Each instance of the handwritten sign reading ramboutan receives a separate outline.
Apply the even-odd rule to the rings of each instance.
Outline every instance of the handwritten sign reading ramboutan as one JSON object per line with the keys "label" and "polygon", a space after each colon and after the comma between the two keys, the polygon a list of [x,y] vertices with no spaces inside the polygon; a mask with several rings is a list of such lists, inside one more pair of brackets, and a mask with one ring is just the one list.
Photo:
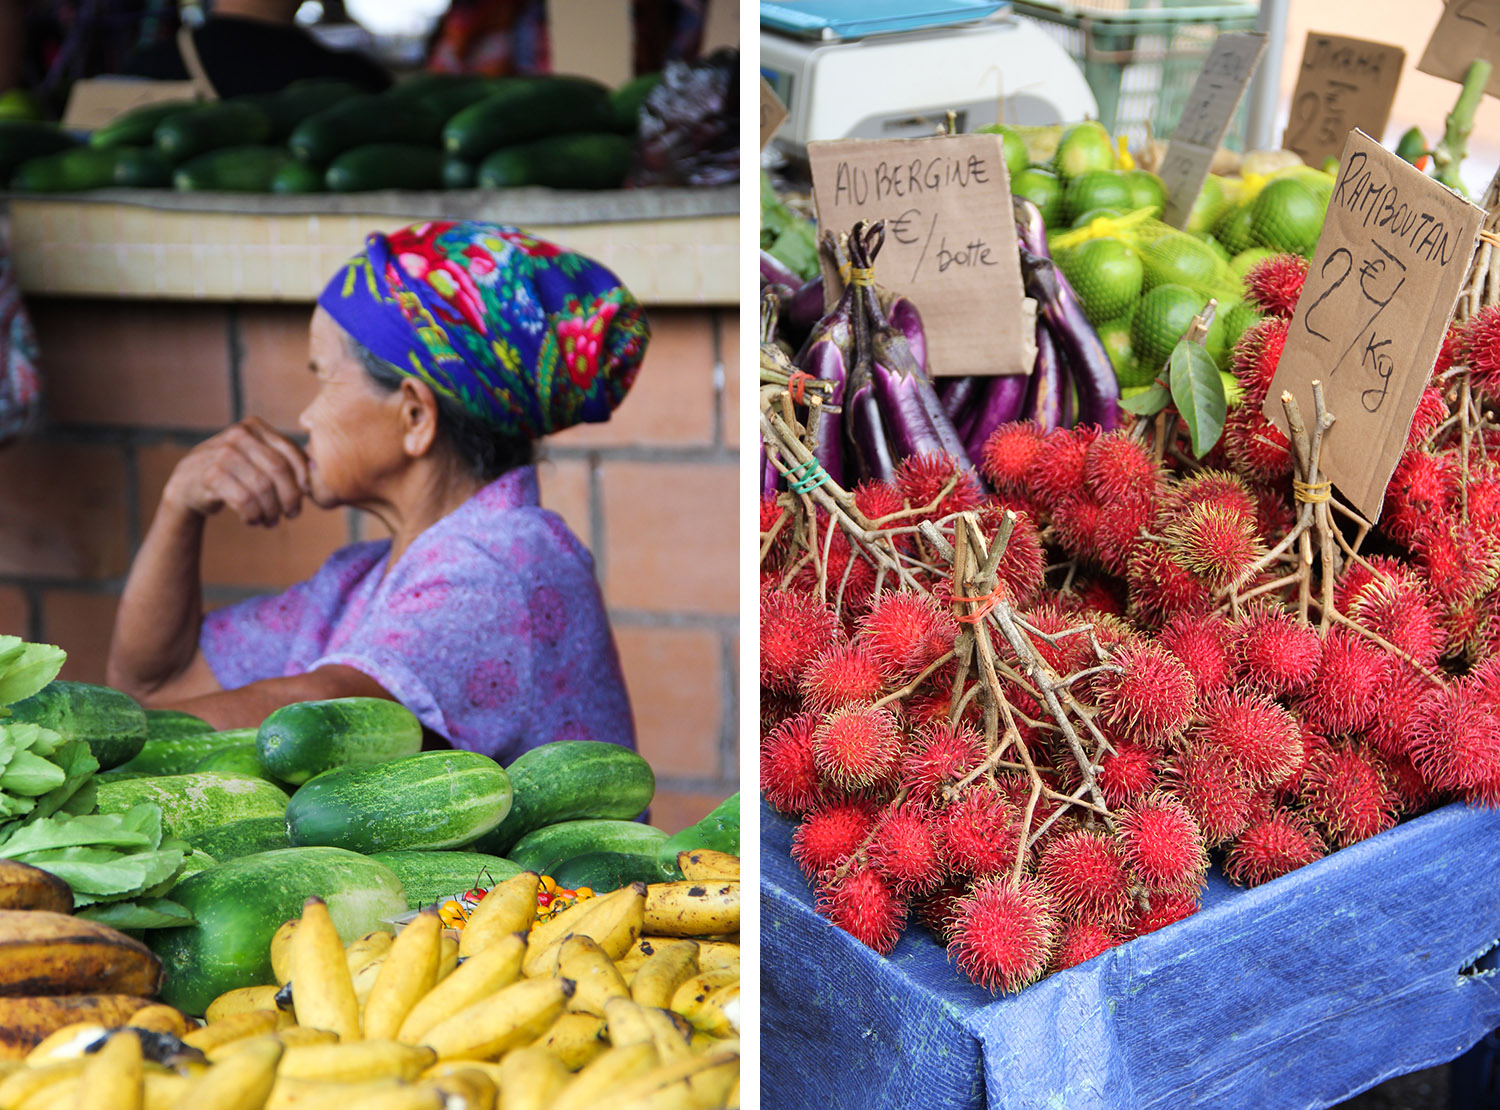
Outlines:
{"label": "handwritten sign reading ramboutan", "polygon": [[819,226],[835,233],[851,229],[858,220],[886,220],[886,241],[875,263],[877,282],[907,296],[922,314],[929,347],[928,372],[932,375],[1001,375],[1030,373],[1021,336],[1022,287],[1010,190],[1000,135],[960,135],[906,140],[814,142],[808,144]]}
{"label": "handwritten sign reading ramboutan", "polygon": [[1406,53],[1400,46],[1309,31],[1282,146],[1299,154],[1308,165],[1318,166],[1341,152],[1349,131],[1356,127],[1374,136],[1382,136],[1389,117]]}
{"label": "handwritten sign reading ramboutan", "polygon": [[1377,519],[1391,474],[1400,458],[1420,395],[1427,383],[1473,253],[1484,212],[1398,158],[1357,129],[1349,134],[1319,241],[1263,411],[1286,433],[1287,427],[1279,396],[1289,389],[1309,420],[1313,409],[1310,382],[1323,381],[1328,411],[1337,419],[1321,445],[1321,470],[1351,504],[1371,520]]}
{"label": "handwritten sign reading ramboutan", "polygon": [[1418,65],[1421,72],[1461,82],[1471,62],[1481,58],[1496,64],[1486,86],[1486,93],[1500,97],[1500,0],[1448,0]]}

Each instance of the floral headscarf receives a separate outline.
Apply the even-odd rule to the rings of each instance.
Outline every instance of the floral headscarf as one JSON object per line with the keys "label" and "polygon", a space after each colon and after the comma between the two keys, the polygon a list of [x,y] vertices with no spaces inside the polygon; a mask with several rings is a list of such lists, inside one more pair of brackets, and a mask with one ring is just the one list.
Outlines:
{"label": "floral headscarf", "polygon": [[379,357],[428,384],[501,432],[517,438],[538,438],[578,423],[606,421],[634,381],[650,333],[642,308],[609,270],[588,258],[526,234],[517,228],[473,221],[434,221],[367,237],[365,251],[351,259],[322,292],[317,302],[352,336]]}

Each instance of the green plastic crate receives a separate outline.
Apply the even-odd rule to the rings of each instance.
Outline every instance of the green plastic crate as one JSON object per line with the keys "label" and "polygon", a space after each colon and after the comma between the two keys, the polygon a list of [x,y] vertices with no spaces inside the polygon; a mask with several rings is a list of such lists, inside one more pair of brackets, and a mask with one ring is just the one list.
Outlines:
{"label": "green plastic crate", "polygon": [[[1259,3],[1230,2],[1181,4],[1166,0],[1100,0],[1084,3],[1014,0],[1013,13],[1042,24],[1080,65],[1099,106],[1100,120],[1112,134],[1124,134],[1135,149],[1150,135],[1165,140],[1174,128],[1198,74],[1219,32],[1255,30]],[[1241,149],[1248,112],[1247,93],[1225,139],[1226,146]]]}

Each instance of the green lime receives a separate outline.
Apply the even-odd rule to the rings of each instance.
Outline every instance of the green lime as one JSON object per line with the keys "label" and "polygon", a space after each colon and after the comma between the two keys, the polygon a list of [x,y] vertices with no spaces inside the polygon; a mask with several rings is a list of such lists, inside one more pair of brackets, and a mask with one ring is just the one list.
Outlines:
{"label": "green lime", "polygon": [[1012,178],[1027,167],[1031,161],[1024,139],[1014,129],[1002,124],[993,124],[978,128],[975,133],[982,134],[997,134],[1002,137],[1003,151],[1003,158],[1006,165],[1008,175]]}
{"label": "green lime", "polygon": [[1148,384],[1154,379],[1155,375],[1137,361],[1134,356],[1129,319],[1121,318],[1099,325],[1096,330],[1116,373],[1117,380],[1122,388]]}
{"label": "green lime", "polygon": [[1016,174],[1011,180],[1011,190],[1014,195],[1024,197],[1037,206],[1046,225],[1050,227],[1061,222],[1063,194],[1062,181],[1053,173],[1044,169],[1030,167]]}
{"label": "green lime", "polygon": [[1217,175],[1209,174],[1203,188],[1192,205],[1184,229],[1189,232],[1209,231],[1222,213],[1227,204],[1222,181]]}
{"label": "green lime", "polygon": [[1206,303],[1208,298],[1182,285],[1164,284],[1148,291],[1143,298],[1132,322],[1131,332],[1132,344],[1143,368],[1152,368],[1154,374],[1167,361],[1173,349]]}
{"label": "green lime", "polygon": [[1252,305],[1241,300],[1236,300],[1223,312],[1224,324],[1224,344],[1231,353],[1246,330],[1262,318],[1262,314]]}
{"label": "green lime", "polygon": [[1251,247],[1236,253],[1230,262],[1230,270],[1233,276],[1241,282],[1250,269],[1259,262],[1279,253],[1262,247]]}
{"label": "green lime", "polygon": [[1122,174],[1131,191],[1131,209],[1156,207],[1158,218],[1165,209],[1166,197],[1165,189],[1160,179],[1154,174],[1142,169],[1133,169]]}
{"label": "green lime", "polygon": [[1064,218],[1070,221],[1088,210],[1107,207],[1123,209],[1129,206],[1131,198],[1130,187],[1120,174],[1106,170],[1086,172],[1073,177],[1066,184],[1064,195]]}
{"label": "green lime", "polygon": [[1087,240],[1069,251],[1059,265],[1078,296],[1088,319],[1095,323],[1111,320],[1123,314],[1140,298],[1143,276],[1143,266],[1140,256],[1124,242],[1111,236]]}
{"label": "green lime", "polygon": [[1251,206],[1237,205],[1226,210],[1214,226],[1214,235],[1233,256],[1256,245],[1251,234],[1250,225],[1252,214]]}
{"label": "green lime", "polygon": [[1114,207],[1102,207],[1088,210],[1074,219],[1071,225],[1072,228],[1086,228],[1096,219],[1118,219],[1126,213],[1122,210]]}
{"label": "green lime", "polygon": [[1259,245],[1270,249],[1307,255],[1315,247],[1323,224],[1325,208],[1311,186],[1292,177],[1285,177],[1269,182],[1255,198],[1250,226],[1252,234]]}
{"label": "green lime", "polygon": [[1213,234],[1201,233],[1195,236],[1215,253],[1226,266],[1233,257],[1229,251]]}
{"label": "green lime", "polygon": [[1086,121],[1069,128],[1059,141],[1052,163],[1054,171],[1066,181],[1093,171],[1113,171],[1116,167],[1115,146],[1105,128],[1096,121]]}
{"label": "green lime", "polygon": [[1174,284],[1198,287],[1211,286],[1222,282],[1225,264],[1213,248],[1195,236],[1173,231],[1158,238],[1141,250],[1141,258],[1144,268],[1144,285],[1147,290],[1163,284]]}

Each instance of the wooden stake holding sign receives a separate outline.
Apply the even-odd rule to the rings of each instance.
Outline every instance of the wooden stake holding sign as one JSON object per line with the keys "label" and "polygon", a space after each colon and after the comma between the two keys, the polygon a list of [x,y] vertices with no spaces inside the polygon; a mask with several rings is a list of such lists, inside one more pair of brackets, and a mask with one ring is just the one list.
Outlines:
{"label": "wooden stake holding sign", "polygon": [[1485,213],[1394,155],[1357,129],[1348,135],[1321,236],[1262,412],[1285,433],[1289,430],[1280,397],[1289,390],[1305,413],[1313,411],[1311,382],[1321,380],[1335,422],[1324,436],[1321,451],[1321,472],[1370,522],[1378,519],[1388,482],[1405,448],[1411,422],[1435,361],[1474,252]]}
{"label": "wooden stake holding sign", "polygon": [[[929,347],[928,376],[1030,374],[1032,364],[1023,332],[1023,292],[1011,196],[1000,134],[972,134],[901,140],[812,142],[807,145],[820,229],[848,230],[859,220],[886,220],[886,242],[875,264],[880,284],[909,298],[922,314]],[[838,285],[825,275],[828,295],[836,298]]]}
{"label": "wooden stake holding sign", "polygon": [[1500,0],[1448,0],[1417,67],[1419,71],[1458,82],[1463,82],[1469,66],[1476,58],[1496,63],[1485,90],[1489,95],[1500,97]]}
{"label": "wooden stake holding sign", "polygon": [[1340,155],[1350,130],[1357,128],[1377,137],[1384,134],[1406,55],[1400,46],[1309,31],[1291,105],[1289,121],[1282,146],[1296,152],[1310,166],[1321,166],[1326,159]]}
{"label": "wooden stake holding sign", "polygon": [[1266,34],[1248,33],[1220,33],[1192,89],[1158,171],[1168,195],[1163,221],[1177,228],[1184,227],[1193,206],[1206,181],[1212,159],[1228,131],[1229,125],[1266,45]]}

